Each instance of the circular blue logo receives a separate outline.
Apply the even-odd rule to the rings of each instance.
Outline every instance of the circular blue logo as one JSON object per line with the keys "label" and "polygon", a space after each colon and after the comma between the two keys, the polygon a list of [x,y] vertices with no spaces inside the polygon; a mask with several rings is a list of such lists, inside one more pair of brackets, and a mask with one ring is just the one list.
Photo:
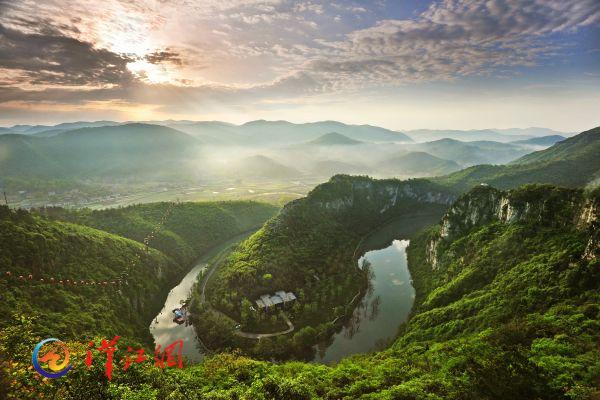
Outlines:
{"label": "circular blue logo", "polygon": [[[63,376],[72,369],[72,364],[69,365],[70,353],[66,345],[61,341],[55,338],[49,338],[40,342],[36,345],[32,354],[32,363],[35,370],[43,376],[49,378],[59,378]],[[53,348],[41,356],[39,354],[42,347],[46,344],[56,341],[63,353],[62,356],[56,353],[56,349]],[[41,367],[40,362],[47,362],[48,367],[52,372],[47,371]],[[58,361],[63,357],[63,361],[59,364]]]}

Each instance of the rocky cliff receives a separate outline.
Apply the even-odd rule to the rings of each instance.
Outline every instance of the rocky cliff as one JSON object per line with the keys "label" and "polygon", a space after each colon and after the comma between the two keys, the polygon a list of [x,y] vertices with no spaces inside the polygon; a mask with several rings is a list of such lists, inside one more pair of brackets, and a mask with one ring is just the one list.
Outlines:
{"label": "rocky cliff", "polygon": [[397,216],[411,213],[415,214],[442,211],[456,200],[456,195],[446,188],[424,179],[415,179],[403,181],[392,179],[377,180],[364,176],[358,176],[336,175],[327,182],[318,186],[305,198],[288,203],[277,218],[279,224],[284,225],[288,219],[292,219],[301,210],[309,208],[350,227],[360,232],[367,231],[386,221]]}
{"label": "rocky cliff", "polygon": [[509,224],[524,222],[532,222],[538,225],[555,227],[568,226],[574,226],[581,230],[590,230],[590,239],[586,253],[586,257],[592,257],[598,250],[598,233],[600,202],[598,190],[589,192],[579,189],[571,189],[561,188],[545,185],[534,185],[507,191],[501,191],[488,186],[482,185],[461,196],[448,210],[442,219],[438,233],[433,235],[427,245],[427,260],[434,269],[438,268],[440,261],[439,256],[440,246],[468,233],[473,228],[494,222]]}

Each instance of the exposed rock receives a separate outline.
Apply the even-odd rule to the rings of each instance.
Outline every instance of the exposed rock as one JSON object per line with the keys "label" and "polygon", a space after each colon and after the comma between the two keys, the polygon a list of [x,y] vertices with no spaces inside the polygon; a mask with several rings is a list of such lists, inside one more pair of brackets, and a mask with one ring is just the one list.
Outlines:
{"label": "exposed rock", "polygon": [[598,203],[597,196],[590,195],[586,198],[582,190],[557,188],[549,186],[533,186],[507,191],[502,191],[486,186],[476,188],[459,198],[446,213],[441,222],[440,233],[431,239],[426,248],[426,257],[433,269],[439,268],[439,246],[444,241],[450,241],[469,232],[473,227],[485,225],[494,221],[509,224],[526,221],[532,221],[543,225],[560,226],[566,226],[573,225],[582,230],[588,229],[592,232],[584,257],[591,259],[597,255],[599,243],[596,225],[598,225],[600,210]]}

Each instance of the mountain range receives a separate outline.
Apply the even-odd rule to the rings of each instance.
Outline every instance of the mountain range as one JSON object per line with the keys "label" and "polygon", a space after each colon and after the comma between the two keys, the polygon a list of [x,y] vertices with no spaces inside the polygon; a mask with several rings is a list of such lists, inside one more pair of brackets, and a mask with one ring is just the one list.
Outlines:
{"label": "mountain range", "polygon": [[[0,135],[0,178],[37,179],[80,179],[123,181],[187,181],[191,179],[229,178],[283,180],[311,177],[327,178],[336,173],[367,174],[379,177],[413,177],[443,175],[468,167],[486,164],[490,165],[460,172],[446,179],[472,183],[486,170],[485,176],[510,174],[512,170],[496,165],[514,162],[534,150],[554,144],[560,149],[573,141],[557,135],[518,140],[507,143],[485,140],[463,141],[447,138],[426,142],[413,142],[404,134],[368,125],[348,125],[333,121],[304,124],[295,124],[285,121],[261,121],[237,125],[220,122],[167,121],[169,126],[144,123],[119,124],[109,121],[67,123],[54,126],[17,126],[10,129],[21,133],[7,133]],[[469,138],[479,137],[477,131],[468,131]],[[533,132],[539,134],[549,132],[540,129]],[[520,131],[510,137],[518,137]]]}
{"label": "mountain range", "polygon": [[457,191],[464,191],[471,187],[482,184],[504,189],[530,183],[544,183],[572,187],[584,186],[590,184],[596,184],[600,178],[600,126],[556,143],[552,147],[526,155],[506,165],[477,165],[434,180]]}

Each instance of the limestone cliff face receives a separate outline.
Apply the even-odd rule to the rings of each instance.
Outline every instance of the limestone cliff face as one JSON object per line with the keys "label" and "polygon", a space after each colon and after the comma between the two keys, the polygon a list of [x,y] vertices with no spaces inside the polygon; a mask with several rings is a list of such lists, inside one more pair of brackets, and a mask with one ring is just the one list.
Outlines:
{"label": "limestone cliff face", "polygon": [[367,208],[371,211],[375,211],[379,214],[383,214],[402,204],[407,200],[420,203],[450,205],[455,200],[455,196],[445,189],[425,180],[415,180],[401,181],[393,179],[377,180],[365,177],[351,177],[339,175],[333,177],[328,183],[320,186],[312,192],[312,203],[320,208],[337,213],[342,213],[357,208],[363,210]]}
{"label": "limestone cliff face", "polygon": [[403,181],[392,179],[378,180],[367,177],[356,176],[336,175],[327,182],[318,186],[304,198],[293,201],[287,204],[275,221],[272,221],[272,226],[284,228],[287,222],[301,214],[318,214],[325,218],[331,218],[339,222],[348,224],[362,234],[362,229],[372,228],[398,215],[414,213],[427,213],[435,209],[441,216],[443,212],[456,198],[449,190],[426,180],[418,179]]}
{"label": "limestone cliff face", "polygon": [[553,226],[573,226],[583,230],[591,230],[590,241],[585,257],[593,257],[598,251],[598,231],[600,208],[597,195],[586,195],[582,190],[574,189],[564,189],[548,186],[538,186],[528,187],[507,191],[502,191],[486,186],[481,186],[460,197],[448,210],[444,216],[441,223],[439,233],[431,238],[426,249],[426,258],[433,269],[438,268],[440,263],[439,256],[439,247],[444,242],[449,242],[469,232],[472,228],[494,222],[509,224],[527,221],[542,225]]}

